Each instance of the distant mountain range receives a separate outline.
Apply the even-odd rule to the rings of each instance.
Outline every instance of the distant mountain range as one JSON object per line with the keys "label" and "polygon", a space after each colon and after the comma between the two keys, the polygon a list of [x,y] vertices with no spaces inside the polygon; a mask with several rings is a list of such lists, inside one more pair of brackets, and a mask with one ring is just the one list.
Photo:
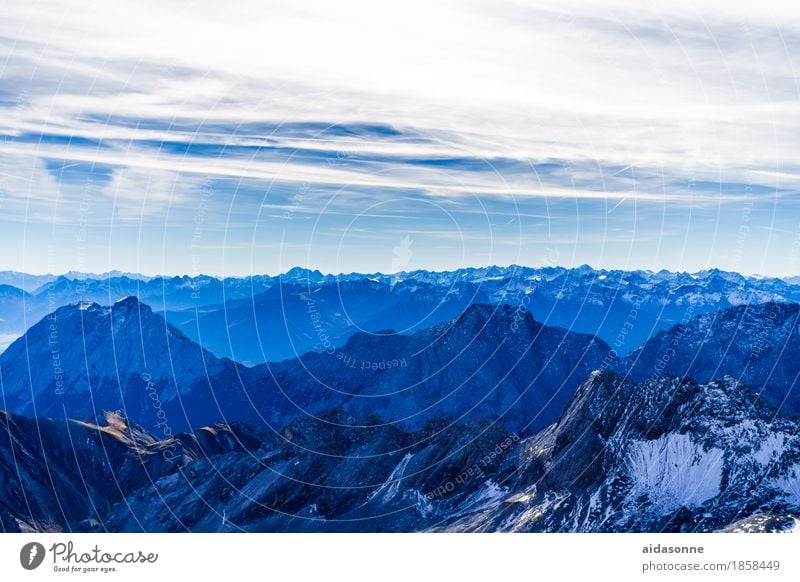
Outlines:
{"label": "distant mountain range", "polygon": [[[611,273],[580,269],[527,270],[514,267],[404,276],[357,276],[344,280],[302,270],[258,283],[239,280],[229,288],[217,280],[224,302],[205,307],[160,311],[139,298],[167,287],[165,280],[133,281],[138,292],[105,304],[81,299],[51,310],[0,354],[0,422],[0,524],[4,530],[75,531],[653,531],[786,530],[800,517],[800,409],[798,344],[800,313],[793,286],[777,280],[747,279],[731,274]],[[0,285],[0,306],[32,305],[38,294]],[[86,281],[55,279],[45,289],[49,302],[63,292],[73,300]],[[195,280],[183,279],[171,287],[175,303],[196,298]],[[120,293],[132,279],[109,278],[98,292]],[[223,357],[210,348],[227,337],[229,354],[245,353],[244,361]],[[579,331],[590,323],[606,331],[605,336]]]}
{"label": "distant mountain range", "polygon": [[[771,302],[800,303],[800,285],[773,278],[747,277],[714,269],[695,273],[596,270],[586,266],[576,268],[511,266],[461,269],[447,272],[417,271],[387,275],[381,273],[329,275],[297,267],[283,274],[221,279],[209,276],[149,277],[114,272],[99,276],[75,274],[41,280],[38,287],[26,283],[25,291],[9,289],[0,292],[0,350],[41,318],[63,305],[85,301],[108,305],[126,296],[134,296],[166,316],[178,329],[216,355],[249,364],[290,359],[311,350],[322,351],[332,345],[340,348],[355,331],[375,332],[385,329],[413,332],[452,320],[471,303],[523,305],[542,323],[600,337],[622,355],[636,348],[656,333],[701,314],[739,305]],[[20,273],[0,273],[0,285],[5,281],[22,284]]]}

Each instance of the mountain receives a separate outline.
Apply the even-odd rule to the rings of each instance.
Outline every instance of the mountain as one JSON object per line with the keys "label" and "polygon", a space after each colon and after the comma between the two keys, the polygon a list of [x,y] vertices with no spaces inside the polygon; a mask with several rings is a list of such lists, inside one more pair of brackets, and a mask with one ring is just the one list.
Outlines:
{"label": "mountain", "polygon": [[133,491],[147,490],[155,480],[176,471],[183,465],[210,455],[245,449],[249,440],[246,432],[237,432],[237,426],[209,428],[194,434],[182,434],[163,440],[157,439],[140,428],[128,425],[127,419],[119,413],[103,413],[98,424],[70,420],[32,419],[0,411],[0,511],[0,531],[70,531],[80,521],[91,521],[97,525],[96,531],[106,531],[103,523],[115,505]]}
{"label": "mountain", "polygon": [[402,427],[417,428],[431,418],[444,417],[460,422],[485,418],[501,420],[512,431],[530,432],[546,426],[555,419],[580,382],[608,356],[609,347],[596,337],[542,325],[526,308],[473,304],[451,322],[407,335],[386,331],[377,334],[355,333],[341,349],[306,353],[296,360],[267,364],[254,368],[254,372],[274,379],[280,392],[271,401],[288,400],[295,411],[311,412],[340,407],[359,419],[373,413]]}
{"label": "mountain", "polygon": [[449,419],[433,420],[417,431],[405,431],[374,416],[358,420],[338,409],[292,421],[279,431],[258,431],[243,423],[220,424],[156,440],[117,413],[107,414],[95,424],[66,420],[32,420],[8,414],[0,415],[0,523],[5,531],[353,531],[781,531],[791,528],[800,514],[800,439],[797,422],[783,418],[730,377],[703,385],[677,378],[637,384],[608,372],[597,372],[584,382],[556,423],[535,435],[523,439],[494,422],[453,423]]}
{"label": "mountain", "polygon": [[797,358],[800,348],[800,304],[766,303],[755,305],[744,305],[697,317],[659,333],[620,362],[619,370],[641,380],[664,374],[692,377],[701,383],[727,375],[738,379],[755,390],[759,396],[786,414],[800,416],[800,363]]}
{"label": "mountain", "polygon": [[129,419],[151,430],[170,428],[172,433],[227,419],[253,422],[257,426],[281,426],[289,419],[340,407],[359,419],[375,413],[402,427],[415,430],[432,418],[445,417],[458,421],[499,418],[513,431],[531,432],[553,422],[579,383],[608,356],[609,347],[595,337],[541,325],[527,309],[474,304],[452,321],[404,336],[388,330],[375,334],[355,333],[341,349],[308,353],[296,359],[249,368],[213,356],[135,298],[131,296],[107,308],[90,302],[64,307],[43,319],[0,355],[4,405],[11,412],[36,417],[93,419],[96,411],[123,408]]}
{"label": "mountain", "polygon": [[0,353],[19,335],[14,330],[24,329],[28,318],[35,316],[30,306],[32,297],[29,293],[11,285],[0,284]]}
{"label": "mountain", "polygon": [[102,429],[74,421],[43,419],[34,420],[0,411],[0,531],[63,531],[69,522],[84,519],[89,515],[109,512],[113,501],[121,499],[120,481],[126,480],[139,488],[147,483],[146,472],[140,462],[142,450],[157,440],[143,432],[125,434],[117,417],[108,414],[108,423]]}
{"label": "mountain", "polygon": [[0,372],[4,405],[8,410],[34,417],[92,419],[97,411],[123,409],[140,424],[154,430],[176,432],[189,427],[220,420],[226,410],[241,412],[238,407],[246,398],[241,388],[235,364],[228,360],[220,360],[190,340],[134,297],[120,300],[109,308],[93,303],[83,303],[62,307],[43,319],[8,347],[0,357]]}
{"label": "mountain", "polygon": [[446,288],[411,281],[392,284],[367,278],[320,284],[278,283],[263,293],[244,299],[230,300],[221,305],[166,313],[165,317],[174,325],[215,354],[251,364],[294,358],[308,351],[323,351],[342,346],[349,336],[360,331],[375,332],[391,328],[401,333],[409,333],[454,319],[473,302],[489,302],[489,298],[475,285],[462,283]]}
{"label": "mountain", "polygon": [[[132,425],[120,413],[108,413],[95,424],[65,420],[33,420],[0,412],[0,475],[0,526],[5,531],[412,531],[421,527],[418,502],[424,499],[422,492],[455,478],[462,469],[475,465],[492,472],[500,461],[487,458],[498,445],[506,450],[514,442],[500,426],[483,423],[445,427],[433,422],[420,431],[408,434],[373,417],[374,427],[334,409],[316,418],[297,419],[278,432],[260,432],[242,423],[219,424],[160,440]],[[410,504],[405,482],[408,478],[418,488]],[[466,500],[469,495],[465,489],[458,496]],[[481,486],[477,479],[469,489]]]}
{"label": "mountain", "polygon": [[762,526],[783,530],[793,526],[800,511],[800,439],[798,423],[775,415],[776,411],[739,382],[729,377],[702,385],[686,379],[668,378],[637,384],[608,372],[596,372],[581,386],[555,425],[522,442],[500,471],[514,475],[507,481],[498,481],[495,486],[500,491],[494,504],[482,510],[450,521],[439,528],[451,531],[591,531],[678,532],[715,531],[743,526],[741,521],[766,516]]}
{"label": "mountain", "polygon": [[779,278],[749,277],[714,269],[692,273],[598,270],[585,265],[577,268],[549,267],[536,268],[515,265],[472,268],[438,272],[421,270],[391,274],[324,274],[319,271],[296,267],[283,274],[220,278],[206,275],[150,277],[113,271],[99,275],[71,272],[61,276],[29,276],[6,271],[5,283],[27,290],[26,319],[18,309],[0,314],[0,335],[11,339],[21,336],[29,325],[62,305],[84,301],[108,304],[131,295],[158,311],[183,332],[220,357],[228,357],[249,365],[291,358],[306,351],[340,347],[355,331],[389,329],[415,331],[452,319],[472,303],[506,304],[526,306],[545,324],[599,336],[621,354],[627,354],[658,332],[702,314],[740,305],[771,302],[800,303],[800,286]]}
{"label": "mountain", "polygon": [[739,305],[773,302],[800,303],[800,287],[779,279],[747,277],[714,269],[693,274],[643,271],[596,270],[586,266],[570,269],[559,267],[530,268],[518,266],[492,267],[443,272],[416,271],[389,275],[326,275],[297,268],[278,278],[266,292],[165,314],[169,321],[216,354],[249,363],[260,363],[294,357],[309,350],[320,351],[331,345],[339,348],[354,331],[390,329],[413,331],[452,319],[472,303],[521,305],[534,312],[542,323],[600,337],[623,356],[659,332],[699,315]]}
{"label": "mountain", "polygon": [[7,285],[19,288],[28,292],[31,292],[57,277],[53,275],[48,274],[44,275],[33,275],[20,272],[19,271],[0,271],[0,285]]}
{"label": "mountain", "polygon": [[[424,493],[454,478],[463,470],[478,464],[497,446],[513,442],[501,426],[476,423],[446,427],[433,423],[418,432],[405,432],[374,417],[371,422],[357,421],[341,411],[332,410],[316,419],[302,418],[287,425],[278,438],[260,434],[254,439],[259,446],[188,463],[177,475],[168,475],[155,481],[153,486],[136,492],[117,504],[102,522],[113,531],[141,531],[144,524],[156,531],[417,531],[432,517],[419,514],[426,504]],[[495,460],[482,464],[489,472],[498,465]],[[468,502],[469,491],[463,490],[458,497]],[[94,525],[83,522],[81,529],[91,531]],[[474,490],[481,485],[477,479],[468,489]]]}
{"label": "mountain", "polygon": [[13,297],[6,297],[10,292],[0,291],[0,352],[11,341],[24,334],[28,327],[62,306],[81,302],[109,304],[129,296],[141,297],[154,305],[172,309],[221,300],[225,296],[222,290],[222,283],[212,278],[175,278],[167,280],[155,279],[148,280],[122,275],[98,279],[93,279],[81,274],[72,274],[75,276],[41,277],[41,283],[26,291],[17,290]]}

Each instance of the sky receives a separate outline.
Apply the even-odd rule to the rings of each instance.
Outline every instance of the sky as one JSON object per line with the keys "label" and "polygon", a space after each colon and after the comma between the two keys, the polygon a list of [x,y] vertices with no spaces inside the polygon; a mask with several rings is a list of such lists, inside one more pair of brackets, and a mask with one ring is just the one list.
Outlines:
{"label": "sky", "polygon": [[800,9],[788,2],[625,1],[451,2],[209,2],[60,0],[5,3],[0,22],[0,268],[32,273],[123,270],[152,274],[210,274],[228,276],[281,272],[298,265],[328,272],[382,272],[512,264],[692,271],[713,267],[760,275],[800,275],[800,62]]}

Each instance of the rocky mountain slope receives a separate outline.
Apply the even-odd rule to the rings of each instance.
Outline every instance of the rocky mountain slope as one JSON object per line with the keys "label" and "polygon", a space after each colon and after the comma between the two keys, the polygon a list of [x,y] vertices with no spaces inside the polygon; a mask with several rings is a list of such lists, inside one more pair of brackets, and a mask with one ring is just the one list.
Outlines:
{"label": "rocky mountain slope", "polygon": [[667,374],[690,377],[702,382],[727,375],[739,379],[758,393],[760,397],[787,414],[796,416],[800,414],[800,362],[796,356],[800,351],[800,304],[767,303],[754,305],[744,305],[700,316],[661,332],[619,363],[618,369],[640,380]]}
{"label": "rocky mountain slope", "polygon": [[341,407],[358,418],[374,413],[389,421],[411,429],[418,428],[428,419],[442,417],[458,422],[487,418],[499,420],[512,430],[528,434],[548,425],[556,418],[580,382],[593,370],[599,367],[609,352],[608,345],[594,337],[543,325],[524,307],[498,306],[474,304],[451,322],[408,335],[386,332],[379,334],[356,333],[342,348],[320,353],[311,352],[295,360],[257,367],[254,371],[275,378],[280,390],[298,410],[310,411]]}
{"label": "rocky mountain slope", "polygon": [[638,385],[608,372],[596,372],[582,385],[556,424],[523,440],[497,423],[432,421],[418,431],[406,432],[375,417],[359,421],[339,410],[293,421],[278,432],[262,432],[240,423],[217,425],[167,439],[154,439],[113,413],[97,425],[70,421],[30,420],[6,414],[0,427],[0,457],[4,478],[0,493],[0,516],[4,530],[145,531],[655,531],[782,530],[794,523],[800,511],[800,441],[797,422],[782,418],[739,383],[729,378],[703,385],[672,378]]}
{"label": "rocky mountain slope", "polygon": [[637,385],[609,372],[596,372],[579,390],[556,424],[522,443],[503,469],[514,471],[514,477],[497,485],[505,490],[493,506],[448,522],[443,529],[464,531],[720,531],[750,516],[764,514],[775,517],[774,527],[788,526],[800,508],[800,439],[798,423],[775,415],[776,411],[730,377],[702,385],[673,377]]}
{"label": "rocky mountain slope", "polygon": [[18,414],[92,420],[96,411],[122,408],[131,420],[151,430],[185,430],[228,419],[250,421],[259,426],[281,426],[290,419],[340,407],[359,418],[375,414],[409,429],[417,429],[431,418],[446,417],[456,422],[488,418],[501,420],[513,430],[531,432],[552,423],[580,381],[606,357],[609,348],[594,337],[541,325],[527,310],[474,304],[452,322],[404,336],[393,332],[354,335],[343,348],[321,353],[309,353],[298,359],[248,368],[214,357],[132,296],[108,308],[86,303],[62,308],[41,321],[0,356],[0,365],[6,409]]}
{"label": "rocky mountain slope", "polygon": [[131,297],[119,301],[109,308],[88,302],[62,307],[40,321],[0,355],[0,385],[5,409],[32,417],[74,418],[90,421],[98,411],[123,409],[140,424],[163,435],[226,418],[225,411],[238,412],[236,406],[245,398],[235,364],[228,360],[220,360],[190,340],[135,298]]}

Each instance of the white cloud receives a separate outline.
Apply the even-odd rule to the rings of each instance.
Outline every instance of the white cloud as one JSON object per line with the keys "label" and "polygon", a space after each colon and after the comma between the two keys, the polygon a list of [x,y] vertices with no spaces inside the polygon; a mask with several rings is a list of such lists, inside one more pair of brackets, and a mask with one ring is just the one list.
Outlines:
{"label": "white cloud", "polygon": [[[220,2],[49,0],[5,6],[0,17],[0,134],[11,138],[0,144],[0,169],[7,172],[4,219],[66,217],[64,206],[54,212],[55,199],[71,200],[79,194],[47,171],[47,160],[103,164],[111,174],[99,193],[114,213],[104,218],[129,221],[170,211],[171,229],[181,206],[191,222],[193,198],[204,179],[258,181],[268,193],[273,185],[305,182],[326,186],[323,193],[296,204],[267,196],[263,210],[301,216],[338,188],[336,211],[361,210],[365,189],[414,191],[468,211],[483,211],[474,198],[519,202],[522,213],[538,213],[540,198],[608,201],[609,208],[621,200],[708,209],[725,202],[728,208],[750,194],[749,185],[777,205],[800,190],[800,161],[798,157],[800,75],[793,56],[800,53],[800,11],[790,2],[731,3],[726,1],[680,0],[657,2],[551,0],[543,2],[485,1],[449,2]],[[396,127],[399,135],[321,131],[327,123]],[[454,158],[485,165],[476,168],[410,163],[404,158],[423,160]],[[691,184],[704,181],[739,183],[742,190],[706,191]],[[198,155],[179,146],[192,143],[225,146],[219,153]],[[347,153],[347,163],[329,165],[319,161],[325,153]],[[562,165],[549,173],[538,168],[550,161]],[[37,141],[39,133],[64,138]],[[232,208],[247,218],[251,208]]]}
{"label": "white cloud", "polygon": [[[238,122],[321,120],[334,122],[369,121],[464,134],[464,145],[481,144],[480,153],[534,158],[586,158],[651,167],[717,168],[737,159],[758,167],[795,164],[795,156],[786,150],[796,142],[798,82],[793,60],[800,36],[799,12],[789,3],[760,3],[756,9],[719,2],[622,3],[436,3],[306,2],[289,6],[284,3],[105,2],[18,3],[4,14],[3,35],[24,43],[10,49],[10,58],[28,59],[59,83],[41,93],[32,82],[29,106],[19,111],[15,123],[33,125],[54,121],[70,129],[80,115],[120,115],[146,119]],[[114,134],[119,128],[90,126],[94,135]]]}
{"label": "white cloud", "polygon": [[104,189],[112,198],[116,217],[123,220],[138,219],[154,216],[163,216],[165,211],[173,204],[183,204],[190,199],[190,193],[199,187],[201,181],[169,171],[144,170],[134,167],[121,167],[114,171],[112,180]]}

